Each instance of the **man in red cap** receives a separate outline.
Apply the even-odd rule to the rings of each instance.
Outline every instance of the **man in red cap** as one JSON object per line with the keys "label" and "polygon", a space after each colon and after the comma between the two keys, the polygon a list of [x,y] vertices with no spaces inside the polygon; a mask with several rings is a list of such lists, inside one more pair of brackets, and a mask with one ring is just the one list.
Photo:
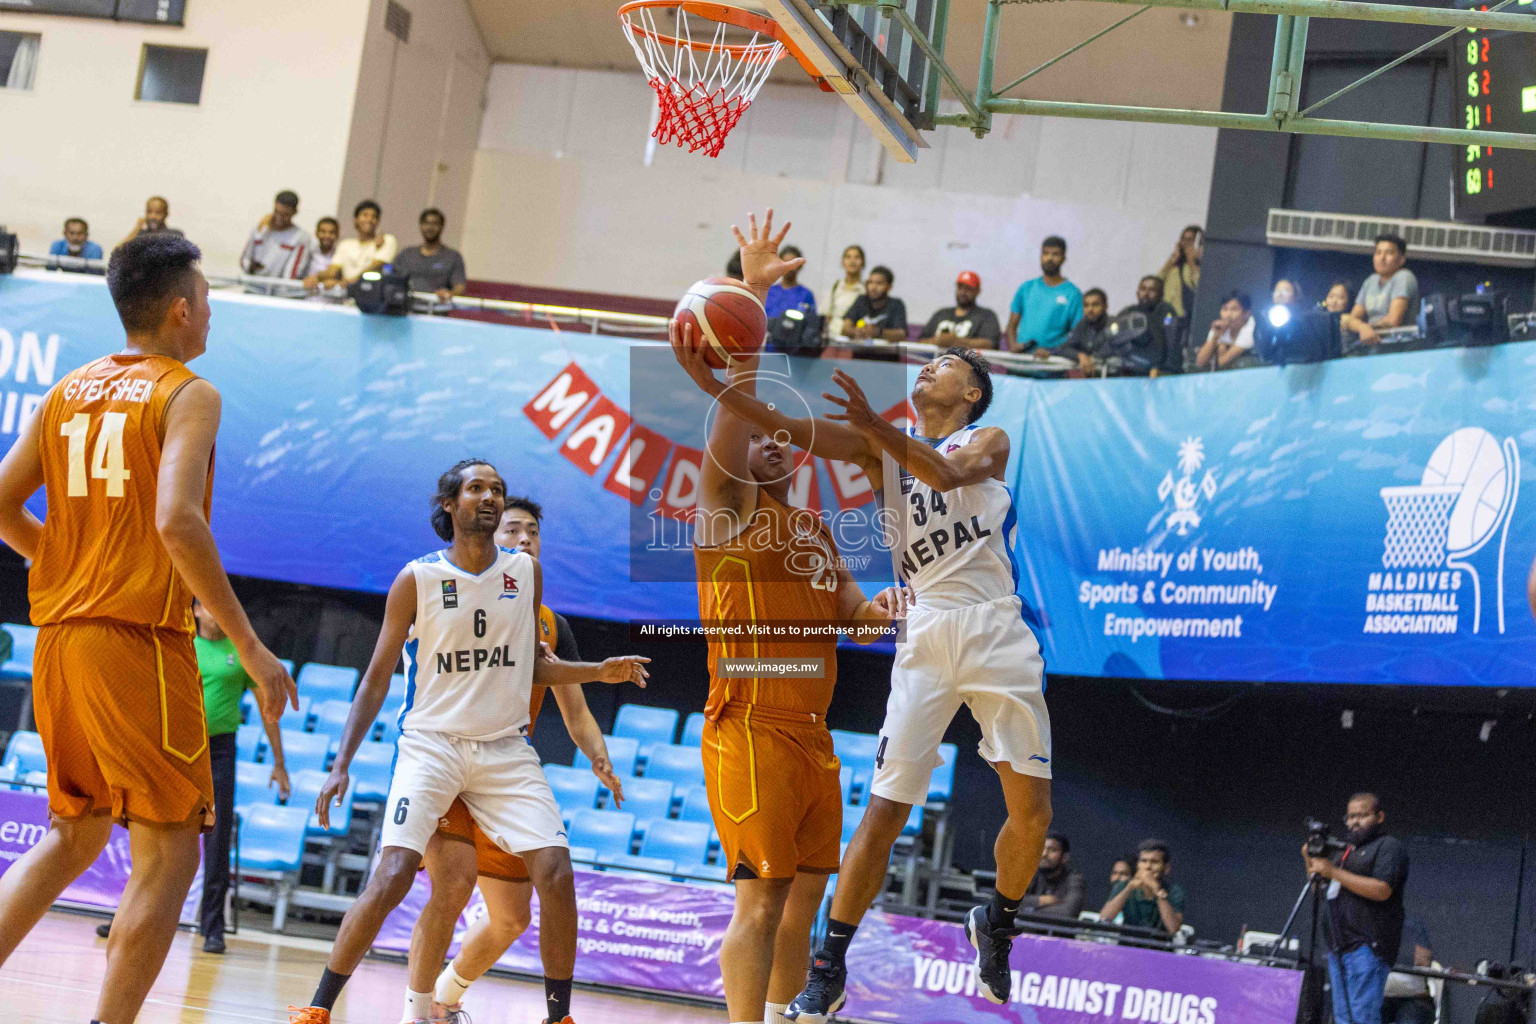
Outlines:
{"label": "man in red cap", "polygon": [[981,286],[980,277],[974,271],[964,271],[957,277],[955,305],[943,307],[934,313],[923,329],[919,342],[943,346],[957,345],[975,348],[990,349],[999,347],[1001,332],[999,319],[993,310],[975,305]]}

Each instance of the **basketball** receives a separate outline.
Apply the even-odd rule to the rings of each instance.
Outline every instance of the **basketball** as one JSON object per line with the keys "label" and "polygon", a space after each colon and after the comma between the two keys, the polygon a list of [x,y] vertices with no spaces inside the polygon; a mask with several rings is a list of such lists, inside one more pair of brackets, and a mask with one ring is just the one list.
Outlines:
{"label": "basketball", "polygon": [[1451,511],[1446,540],[1446,549],[1454,554],[1478,548],[1496,530],[1504,510],[1510,472],[1498,440],[1486,430],[1478,427],[1464,427],[1453,432],[1438,445],[1427,463],[1422,479],[1424,485],[1457,486],[1463,490]]}
{"label": "basketball", "polygon": [[680,299],[673,315],[682,325],[692,325],[695,334],[706,340],[705,359],[713,368],[724,368],[729,360],[748,357],[760,351],[767,328],[767,317],[762,302],[742,281],[724,277],[712,277],[694,283]]}

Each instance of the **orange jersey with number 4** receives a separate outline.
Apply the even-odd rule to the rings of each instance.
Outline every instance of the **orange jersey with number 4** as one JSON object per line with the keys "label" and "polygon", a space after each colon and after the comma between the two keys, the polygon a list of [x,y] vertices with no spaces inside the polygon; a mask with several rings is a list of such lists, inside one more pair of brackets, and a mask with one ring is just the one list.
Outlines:
{"label": "orange jersey with number 4", "polygon": [[[41,540],[28,581],[32,620],[38,626],[78,619],[105,619],[127,624],[191,632],[191,592],[175,570],[159,536],[156,519],[159,472],[167,406],[176,393],[197,375],[169,356],[113,354],[67,374],[49,394],[41,410],[38,438],[47,504]],[[213,465],[210,458],[203,513],[210,511]]]}

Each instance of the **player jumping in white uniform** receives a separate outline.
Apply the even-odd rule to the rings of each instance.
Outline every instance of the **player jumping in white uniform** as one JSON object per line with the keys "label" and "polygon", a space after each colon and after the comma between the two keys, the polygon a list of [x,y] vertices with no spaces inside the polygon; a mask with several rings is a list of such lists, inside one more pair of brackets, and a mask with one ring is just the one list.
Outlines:
{"label": "player jumping in white uniform", "polygon": [[344,984],[366,954],[384,921],[409,891],[427,845],[455,797],[462,797],[479,826],[501,849],[523,857],[540,900],[540,943],[546,978],[555,1024],[566,1016],[576,948],[577,910],[566,835],[559,808],[526,735],[532,684],[559,686],[589,681],[645,683],[647,659],[635,656],[610,658],[600,664],[548,661],[538,656],[538,611],[542,598],[542,570],[531,554],[498,548],[493,539],[504,509],[505,481],[485,460],[465,460],[441,476],[433,503],[432,526],[450,546],[407,564],[392,583],[377,647],[356,693],[334,765],[318,797],[315,811],[323,828],[350,785],[348,766],[384,702],[393,669],[405,648],[408,682],[393,778],[384,811],[380,859],[364,890],[345,916],[311,1006],[294,1010],[290,1024],[325,1024]]}
{"label": "player jumping in white uniform", "polygon": [[979,752],[1000,778],[1009,815],[995,841],[997,887],[988,905],[973,907],[966,921],[982,994],[995,1003],[1006,1003],[1012,986],[1009,961],[1016,911],[1038,864],[1051,817],[1049,721],[1043,697],[1043,664],[1037,640],[1022,618],[1013,548],[1016,520],[1004,477],[1011,444],[1001,428],[974,426],[992,400],[989,364],[973,350],[952,347],[921,368],[910,397],[918,420],[907,433],[877,415],[854,379],[839,369],[833,377],[847,397],[824,396],[844,410],[820,420],[790,417],[717,379],[700,354],[684,363],[692,378],[731,411],[812,454],[859,465],[898,524],[891,548],[897,576],[912,592],[905,643],[898,646],[871,787],[873,798],[842,860],[825,943],[814,957],[805,989],[789,1006],[785,1017],[824,1017],[844,1004],[845,952],[862,917],[883,888],[889,856],[914,804],[925,803],[943,734],[962,702],[968,706],[984,733]]}

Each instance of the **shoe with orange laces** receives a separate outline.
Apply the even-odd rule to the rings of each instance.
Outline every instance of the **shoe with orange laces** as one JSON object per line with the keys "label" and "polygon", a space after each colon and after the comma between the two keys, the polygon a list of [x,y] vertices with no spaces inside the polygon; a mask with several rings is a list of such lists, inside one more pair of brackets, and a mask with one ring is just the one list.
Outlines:
{"label": "shoe with orange laces", "polygon": [[[568,1015],[560,1021],[555,1024],[575,1024],[571,1016]],[[552,1024],[546,1018],[541,1024]]]}
{"label": "shoe with orange laces", "polygon": [[289,1006],[288,1010],[290,1013],[289,1024],[330,1024],[330,1010],[314,1006],[303,1007]]}

